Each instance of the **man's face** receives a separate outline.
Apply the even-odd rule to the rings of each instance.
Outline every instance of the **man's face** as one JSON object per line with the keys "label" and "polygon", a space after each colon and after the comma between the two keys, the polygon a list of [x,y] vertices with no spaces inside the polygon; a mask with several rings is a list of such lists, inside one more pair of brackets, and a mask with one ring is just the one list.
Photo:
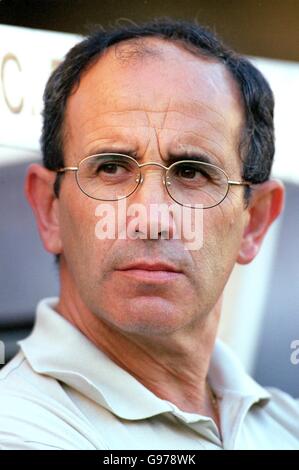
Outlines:
{"label": "man's face", "polygon": [[[168,166],[170,154],[186,159],[193,154],[208,155],[214,163],[224,169],[231,179],[241,179],[241,164],[238,149],[243,121],[242,101],[236,85],[222,64],[203,58],[199,58],[174,43],[152,38],[141,41],[146,52],[140,56],[136,50],[141,47],[141,43],[124,42],[110,48],[83,76],[79,85],[68,100],[65,121],[65,166],[76,166],[85,157],[96,153],[113,152],[134,155],[139,163],[158,162]],[[163,334],[199,325],[217,302],[236,260],[246,220],[242,187],[231,187],[227,197],[221,204],[203,212],[203,247],[198,250],[186,250],[186,239],[98,239],[95,234],[97,219],[94,211],[101,202],[89,198],[79,190],[73,173],[69,172],[63,177],[59,201],[59,219],[64,261],[63,266],[84,303],[95,315],[124,332],[139,333],[146,335]],[[173,204],[163,185],[161,168],[154,166],[144,168],[144,183],[127,200],[127,208],[132,204],[141,203],[148,209],[151,204]],[[123,271],[130,263],[138,262],[169,263],[179,272],[170,274],[149,274],[141,270]],[[154,222],[148,217],[148,225]]]}

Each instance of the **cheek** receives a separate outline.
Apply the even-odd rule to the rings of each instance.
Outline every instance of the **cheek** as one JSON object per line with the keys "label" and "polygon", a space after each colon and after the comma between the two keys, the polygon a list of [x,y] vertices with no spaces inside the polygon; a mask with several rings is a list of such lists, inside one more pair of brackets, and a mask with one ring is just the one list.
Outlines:
{"label": "cheek", "polygon": [[113,240],[99,240],[96,235],[96,226],[98,219],[95,214],[95,210],[98,202],[84,197],[70,199],[61,201],[60,218],[60,230],[63,249],[63,253],[67,262],[69,268],[74,276],[85,277],[87,272],[96,274],[103,262],[105,256]]}
{"label": "cheek", "polygon": [[204,214],[204,236],[207,238],[212,238],[218,245],[225,247],[240,241],[242,234],[242,228],[244,211],[241,206],[233,206],[228,198],[222,204],[214,208],[207,210]]}
{"label": "cheek", "polygon": [[209,214],[204,214],[203,227],[203,247],[198,256],[204,258],[204,263],[207,267],[217,278],[228,277],[236,261],[238,254],[242,238],[242,214],[237,212],[229,207],[219,207],[211,209]]}

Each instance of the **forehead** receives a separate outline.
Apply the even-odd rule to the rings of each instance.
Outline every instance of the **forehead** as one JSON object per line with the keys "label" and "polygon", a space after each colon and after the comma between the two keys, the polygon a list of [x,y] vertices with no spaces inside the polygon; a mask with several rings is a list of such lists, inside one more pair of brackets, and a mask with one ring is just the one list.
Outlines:
{"label": "forehead", "polygon": [[79,84],[74,90],[67,103],[65,120],[66,138],[66,146],[74,146],[82,156],[90,152],[92,145],[105,139],[109,141],[118,138],[130,141],[132,145],[141,146],[143,137],[148,142],[150,130],[154,130],[159,136],[161,147],[174,143],[196,145],[199,139],[210,139],[213,152],[224,151],[229,142],[231,146],[236,145],[239,139],[243,118],[242,102],[237,85],[227,70],[220,62],[196,55],[187,50],[181,44],[155,38],[145,38],[141,40],[125,41],[107,49],[97,62],[92,65],[82,76]]}

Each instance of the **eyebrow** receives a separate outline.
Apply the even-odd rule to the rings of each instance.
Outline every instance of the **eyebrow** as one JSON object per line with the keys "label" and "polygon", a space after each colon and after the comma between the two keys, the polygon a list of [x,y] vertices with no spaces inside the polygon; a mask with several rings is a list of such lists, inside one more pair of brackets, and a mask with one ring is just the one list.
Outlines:
{"label": "eyebrow", "polygon": [[[171,152],[162,160],[169,165],[170,165],[178,161],[189,160],[207,163],[219,166],[219,162],[215,159],[199,150],[197,152],[193,150],[191,151],[179,151],[176,153]],[[122,146],[117,148],[112,149],[111,147],[106,146],[106,147],[94,149],[88,154],[86,156],[102,154],[108,153],[117,154],[121,154],[129,156],[140,162],[141,158],[136,151],[132,150],[132,148]]]}
{"label": "eyebrow", "polygon": [[196,152],[192,151],[192,153],[184,152],[185,153],[175,154],[170,153],[168,156],[167,160],[166,160],[170,165],[178,161],[185,160],[190,160],[207,163],[216,165],[220,164],[217,162],[209,156],[205,154],[200,151]]}
{"label": "eyebrow", "polygon": [[136,160],[140,159],[137,154],[137,152],[128,147],[121,146],[117,148],[114,148],[106,146],[101,148],[91,149],[91,151],[85,155],[85,157],[94,155],[105,154],[121,154],[129,156],[136,159]]}

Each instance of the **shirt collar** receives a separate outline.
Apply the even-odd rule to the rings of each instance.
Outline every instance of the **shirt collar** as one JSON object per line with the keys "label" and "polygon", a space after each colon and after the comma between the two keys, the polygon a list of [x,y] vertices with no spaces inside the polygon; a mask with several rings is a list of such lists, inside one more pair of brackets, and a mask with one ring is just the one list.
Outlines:
{"label": "shirt collar", "polygon": [[223,397],[234,394],[240,398],[246,398],[248,402],[250,397],[252,403],[268,401],[271,397],[268,391],[260,385],[245,372],[244,367],[238,358],[226,344],[219,339],[217,339],[211,359],[208,376],[212,388],[218,397]]}
{"label": "shirt collar", "polygon": [[[175,407],[169,402],[158,397],[139,382],[131,375],[116,364],[84,335],[61,315],[55,311],[55,306],[58,302],[58,298],[44,298],[37,306],[36,319],[33,331],[29,337],[19,342],[21,350],[35,372],[53,377],[65,383],[112,412],[121,418],[131,420],[145,419],[152,416],[167,412],[173,412]],[[262,399],[269,399],[270,394],[246,374],[237,359],[223,343],[217,340],[211,360],[209,372],[209,379],[214,390],[220,397],[230,391],[241,397],[252,396],[252,402],[256,402]],[[196,417],[204,421],[210,421],[207,417],[186,412],[185,416]]]}

